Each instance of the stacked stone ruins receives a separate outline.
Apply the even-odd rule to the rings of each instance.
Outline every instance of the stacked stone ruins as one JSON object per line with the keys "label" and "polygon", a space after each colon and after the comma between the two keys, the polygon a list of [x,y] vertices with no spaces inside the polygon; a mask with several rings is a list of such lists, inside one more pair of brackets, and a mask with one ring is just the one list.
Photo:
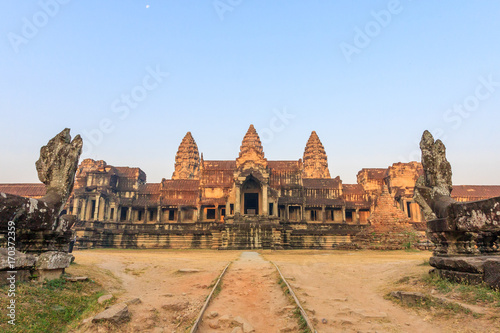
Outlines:
{"label": "stacked stone ruins", "polygon": [[431,271],[444,277],[460,281],[464,280],[474,284],[484,282],[495,288],[500,288],[500,196],[488,199],[469,202],[459,202],[452,198],[452,175],[451,166],[446,157],[446,150],[444,144],[439,140],[435,141],[429,132],[425,130],[420,143],[424,173],[416,182],[414,194],[415,200],[420,204],[427,223],[427,235],[436,246],[430,261],[431,266],[436,267]]}
{"label": "stacked stone ruins", "polygon": [[[140,168],[112,166],[101,160],[84,159],[78,167],[73,191],[64,209],[66,213],[76,216],[75,227],[78,248],[106,247],[127,248],[203,248],[226,249],[261,248],[332,248],[359,241],[362,246],[367,243],[366,237],[355,237],[367,228],[366,234],[384,234],[389,228],[399,240],[395,242],[375,239],[367,241],[385,248],[402,248],[410,240],[400,235],[425,233],[425,222],[418,205],[413,199],[415,182],[423,172],[422,165],[416,162],[394,164],[387,168],[365,168],[357,173],[357,184],[344,184],[339,176],[332,178],[328,166],[327,153],[316,132],[312,132],[305,146],[303,158],[295,160],[267,160],[257,130],[251,125],[243,138],[239,153],[234,160],[204,160],[190,131],[182,140],[175,158],[175,168],[171,179],[164,179],[159,183],[146,183],[146,175]],[[0,191],[37,199],[45,195],[44,184],[0,184]],[[461,186],[455,199],[463,201],[500,195],[500,187]]]}
{"label": "stacked stone ruins", "polygon": [[74,182],[74,178],[82,148],[82,139],[77,135],[71,142],[70,129],[65,129],[41,148],[40,157],[36,164],[38,175],[43,187],[43,195],[40,199],[29,198],[5,193],[0,189],[0,234],[4,237],[0,237],[0,274],[3,282],[8,281],[6,276],[11,276],[13,271],[17,272],[16,281],[25,280],[37,276],[40,280],[59,277],[65,268],[69,266],[72,256],[68,252],[69,242],[72,235],[71,227],[75,221],[75,216],[64,214],[63,209],[72,192]]}

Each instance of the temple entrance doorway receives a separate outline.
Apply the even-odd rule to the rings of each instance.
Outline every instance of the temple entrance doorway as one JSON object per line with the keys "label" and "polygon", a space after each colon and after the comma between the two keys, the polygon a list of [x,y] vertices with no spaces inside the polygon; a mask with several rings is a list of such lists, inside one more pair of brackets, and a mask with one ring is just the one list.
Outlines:
{"label": "temple entrance doorway", "polygon": [[249,176],[242,186],[242,196],[241,194],[243,213],[245,215],[259,215],[261,207],[260,201],[262,197],[261,196],[261,192],[262,192],[260,184],[258,180],[251,176]]}
{"label": "temple entrance doorway", "polygon": [[245,193],[244,196],[244,214],[251,215],[253,215],[258,214],[259,210],[259,194],[257,193]]}

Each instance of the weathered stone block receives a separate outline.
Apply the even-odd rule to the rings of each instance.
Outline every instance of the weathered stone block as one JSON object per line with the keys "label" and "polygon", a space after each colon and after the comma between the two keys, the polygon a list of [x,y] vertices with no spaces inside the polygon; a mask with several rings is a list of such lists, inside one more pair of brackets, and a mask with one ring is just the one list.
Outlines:
{"label": "weathered stone block", "polygon": [[500,289],[500,258],[493,258],[495,259],[490,259],[484,262],[484,280],[486,284],[493,288]]}
{"label": "weathered stone block", "polygon": [[439,269],[449,270],[472,273],[481,274],[484,272],[483,267],[485,261],[485,257],[438,257],[434,256],[429,259],[430,265]]}
{"label": "weathered stone block", "polygon": [[389,295],[400,300],[405,304],[408,305],[414,305],[419,304],[428,300],[428,297],[421,293],[416,292],[394,291]]}
{"label": "weathered stone block", "polygon": [[127,322],[130,318],[130,313],[128,307],[125,303],[119,303],[114,305],[102,312],[95,316],[92,321],[95,323],[106,321],[112,322],[116,324],[121,324]]}
{"label": "weathered stone block", "polygon": [[[29,254],[25,254],[19,251],[15,250],[14,257],[15,261],[13,263],[9,262],[9,251],[5,248],[0,248],[0,270],[14,270],[30,268],[35,264],[36,260],[35,256]],[[14,267],[9,266],[12,263]]]}
{"label": "weathered stone block", "polygon": [[439,269],[433,269],[428,273],[434,274],[438,274],[442,278],[457,282],[466,282],[470,284],[481,284],[483,281],[483,274],[465,272],[461,272],[449,270]]}
{"label": "weathered stone block", "polygon": [[71,261],[72,255],[67,253],[54,251],[49,251],[41,254],[38,259],[35,267],[39,270],[43,270],[62,269],[69,267]]}

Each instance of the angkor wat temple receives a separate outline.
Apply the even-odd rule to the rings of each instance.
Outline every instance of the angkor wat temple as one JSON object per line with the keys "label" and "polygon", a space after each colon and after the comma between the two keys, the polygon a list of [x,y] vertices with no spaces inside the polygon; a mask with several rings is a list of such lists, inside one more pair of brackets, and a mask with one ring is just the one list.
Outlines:
{"label": "angkor wat temple", "polygon": [[[261,142],[252,124],[243,139],[238,157],[234,160],[204,160],[190,131],[183,138],[175,158],[175,168],[171,179],[162,179],[161,183],[146,183],[146,175],[140,168],[112,166],[101,160],[84,159],[78,168],[73,192],[66,206],[66,213],[76,215],[78,221],[75,228],[79,247],[210,248],[331,248],[337,244],[349,243],[353,237],[367,226],[377,205],[377,200],[382,193],[390,193],[392,204],[404,213],[405,222],[417,231],[424,232],[425,226],[419,205],[412,200],[416,180],[423,172],[421,164],[416,162],[394,164],[387,168],[366,168],[357,173],[357,184],[344,184],[339,177],[331,178],[326,153],[317,133],[313,131],[306,144],[302,160],[266,160]],[[454,186],[453,197],[458,201],[470,201],[500,196],[500,186]],[[0,192],[36,198],[44,195],[44,184],[0,184]]]}

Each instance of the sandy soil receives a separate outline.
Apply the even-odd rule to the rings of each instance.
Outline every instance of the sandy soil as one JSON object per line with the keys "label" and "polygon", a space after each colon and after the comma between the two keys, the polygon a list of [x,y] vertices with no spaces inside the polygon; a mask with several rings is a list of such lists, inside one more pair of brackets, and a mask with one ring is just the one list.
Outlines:
{"label": "sandy soil", "polygon": [[428,253],[420,254],[407,253],[396,255],[390,252],[383,253],[379,252],[319,252],[313,251],[299,255],[293,252],[278,252],[265,254],[266,258],[276,263],[296,293],[304,307],[309,314],[318,332],[440,332],[440,329],[418,317],[409,313],[392,302],[383,298],[383,288],[392,281],[410,273],[423,270],[417,265],[430,256]]}
{"label": "sandy soil", "polygon": [[243,252],[238,260],[231,265],[223,278],[223,283],[221,291],[213,300],[206,311],[202,323],[199,328],[199,332],[232,332],[235,326],[244,323],[248,323],[250,327],[247,331],[251,331],[252,327],[257,332],[299,332],[297,321],[293,314],[294,305],[285,295],[277,282],[279,276],[274,266],[255,252]]}
{"label": "sandy soil", "polygon": [[[389,252],[367,251],[258,251],[262,256],[240,251],[162,250],[88,250],[75,252],[77,265],[72,265],[67,272],[76,275],[87,275],[99,282],[121,302],[137,297],[141,299],[142,303],[129,306],[132,316],[131,322],[114,330],[121,332],[185,332],[197,316],[206,298],[211,290],[210,286],[229,262],[233,262],[223,279],[222,289],[207,309],[199,332],[232,332],[238,321],[248,322],[257,332],[298,332],[296,318],[291,315],[293,309],[277,283],[277,273],[269,261],[276,263],[290,283],[319,332],[497,332],[486,319],[474,319],[470,316],[464,317],[439,318],[413,309],[403,308],[383,296],[398,288],[394,282],[403,277],[425,274],[429,268],[420,264],[431,256],[429,252],[408,253],[403,251]],[[113,330],[106,326],[87,323],[80,326],[76,332],[108,332]],[[188,269],[192,272],[179,272]]]}
{"label": "sandy soil", "polygon": [[[66,272],[75,275],[86,275],[93,278],[100,283],[112,294],[117,298],[117,302],[126,301],[137,297],[141,299],[142,303],[129,306],[132,316],[131,322],[115,330],[121,332],[184,332],[186,327],[190,326],[198,314],[206,298],[211,290],[210,286],[228,263],[238,258],[240,252],[226,251],[221,252],[213,251],[200,251],[192,250],[188,251],[144,250],[89,250],[74,252],[76,265],[72,265]],[[78,328],[77,332],[106,332],[111,330],[88,323]],[[192,272],[183,273],[178,270],[196,270]]]}

